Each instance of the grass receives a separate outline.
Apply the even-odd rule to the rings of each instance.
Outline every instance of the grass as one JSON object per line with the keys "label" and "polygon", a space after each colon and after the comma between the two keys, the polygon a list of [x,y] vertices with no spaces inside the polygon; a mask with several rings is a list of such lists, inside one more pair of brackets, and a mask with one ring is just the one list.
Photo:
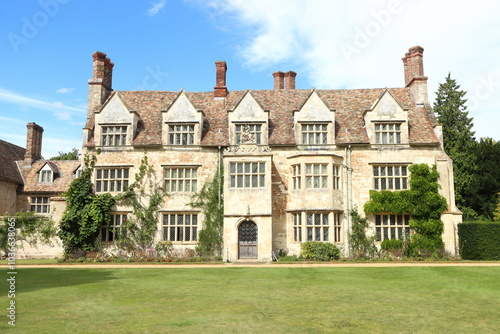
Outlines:
{"label": "grass", "polygon": [[[233,268],[157,269],[111,269],[23,268],[18,270],[16,286],[16,327],[8,326],[6,316],[0,321],[0,332],[12,333],[279,333],[497,333],[500,326],[500,267],[409,267],[387,268]],[[5,310],[8,304],[6,279],[0,279],[0,307]]]}

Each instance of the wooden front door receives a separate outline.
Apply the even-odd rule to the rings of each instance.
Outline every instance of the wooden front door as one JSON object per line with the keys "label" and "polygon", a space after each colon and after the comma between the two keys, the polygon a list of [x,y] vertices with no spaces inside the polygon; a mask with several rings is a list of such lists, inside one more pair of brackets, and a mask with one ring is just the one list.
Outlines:
{"label": "wooden front door", "polygon": [[239,257],[239,259],[255,259],[258,257],[257,244],[257,226],[254,222],[250,221],[245,221],[239,225],[238,230]]}

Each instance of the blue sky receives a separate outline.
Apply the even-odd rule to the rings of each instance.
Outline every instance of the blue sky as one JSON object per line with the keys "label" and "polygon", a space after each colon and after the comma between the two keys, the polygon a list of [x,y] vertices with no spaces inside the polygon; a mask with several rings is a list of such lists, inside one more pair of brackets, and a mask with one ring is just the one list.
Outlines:
{"label": "blue sky", "polygon": [[474,118],[476,137],[490,137],[499,141],[500,109],[500,21],[498,17],[499,6],[493,1],[446,1],[372,0],[346,1],[322,0],[148,0],[144,1],[92,0],[2,0],[0,4],[0,139],[25,147],[26,123],[35,122],[44,128],[43,156],[48,158],[81,146],[81,135],[86,116],[87,82],[92,74],[92,52],[105,51],[114,63],[113,88],[117,90],[163,90],[212,91],[215,84],[215,61],[224,60],[228,63],[227,84],[230,90],[273,89],[272,72],[294,70],[297,74],[297,89],[318,89],[403,87],[403,68],[401,60],[408,48],[417,44],[424,47],[424,70],[428,78],[430,100],[449,72],[467,92],[469,115]]}

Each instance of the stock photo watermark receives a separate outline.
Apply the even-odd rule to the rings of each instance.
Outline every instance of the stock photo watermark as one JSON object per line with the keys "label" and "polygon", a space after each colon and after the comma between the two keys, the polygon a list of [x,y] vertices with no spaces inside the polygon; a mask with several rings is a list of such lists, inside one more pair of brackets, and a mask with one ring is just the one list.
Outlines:
{"label": "stock photo watermark", "polygon": [[468,105],[469,109],[478,109],[481,102],[485,101],[489,99],[500,90],[500,72],[495,72],[478,78],[478,83],[473,90],[469,92],[469,96],[467,97]]}
{"label": "stock photo watermark", "polygon": [[148,65],[145,69],[147,73],[143,78],[142,81],[142,85],[134,87],[135,90],[153,90],[157,88],[169,74],[166,72],[162,72],[160,69],[159,65],[156,65],[156,68],[152,68],[152,67]]}
{"label": "stock photo watermark", "polygon": [[375,10],[370,12],[371,19],[361,28],[357,27],[352,41],[348,43],[347,42],[341,43],[340,48],[345,58],[350,61],[352,56],[355,55],[360,54],[362,50],[368,46],[375,37],[379,36],[386,27],[389,26],[392,21],[394,16],[400,14],[403,9],[399,0],[389,0],[385,9]]}
{"label": "stock photo watermark", "polygon": [[16,221],[14,217],[10,217],[7,221],[8,226],[7,235],[7,241],[8,251],[7,255],[8,267],[7,275],[8,289],[7,295],[9,303],[7,309],[7,316],[8,320],[7,323],[12,326],[15,326],[16,320],[16,278],[17,274],[16,267]]}
{"label": "stock photo watermark", "polygon": [[7,37],[11,45],[11,46],[15,53],[19,53],[21,45],[26,44],[31,40],[37,36],[41,29],[45,27],[49,23],[50,19],[56,16],[59,12],[62,5],[66,4],[71,0],[39,0],[38,3],[41,8],[29,17],[23,16],[21,19],[21,26],[19,32],[8,32]]}

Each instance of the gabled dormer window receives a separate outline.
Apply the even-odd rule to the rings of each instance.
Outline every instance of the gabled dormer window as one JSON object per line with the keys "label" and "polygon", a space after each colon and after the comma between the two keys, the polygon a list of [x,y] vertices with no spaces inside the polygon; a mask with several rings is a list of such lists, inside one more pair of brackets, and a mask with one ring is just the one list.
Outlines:
{"label": "gabled dormer window", "polygon": [[375,140],[375,144],[401,144],[401,123],[378,123],[374,124]]}
{"label": "gabled dormer window", "polygon": [[195,124],[176,124],[168,126],[168,131],[169,145],[194,145],[195,131]]}
{"label": "gabled dormer window", "polygon": [[302,144],[307,145],[324,145],[328,144],[328,123],[321,123],[319,124],[301,124]]}
{"label": "gabled dormer window", "polygon": [[101,146],[122,146],[126,145],[127,126],[102,126],[101,131]]}
{"label": "gabled dormer window", "polygon": [[42,183],[52,183],[54,178],[54,172],[51,167],[47,164],[45,164],[45,165],[39,172],[39,182]]}

